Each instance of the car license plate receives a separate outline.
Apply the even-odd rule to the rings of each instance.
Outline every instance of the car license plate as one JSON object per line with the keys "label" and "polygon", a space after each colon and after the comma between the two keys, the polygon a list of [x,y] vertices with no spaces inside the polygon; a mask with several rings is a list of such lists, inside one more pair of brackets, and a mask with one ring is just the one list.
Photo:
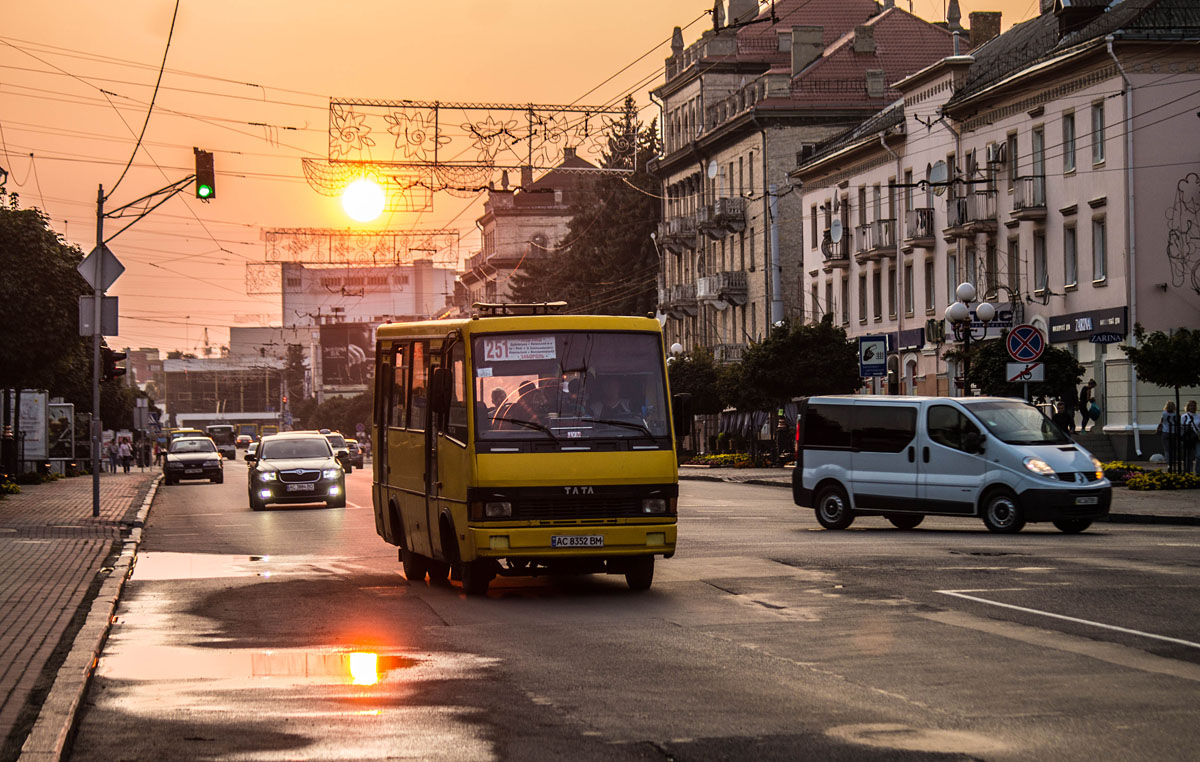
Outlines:
{"label": "car license plate", "polygon": [[1075,497],[1075,505],[1094,505],[1098,504],[1098,496],[1083,496],[1081,497]]}
{"label": "car license plate", "polygon": [[286,491],[291,492],[314,491],[316,485],[312,483],[295,483],[286,485]]}
{"label": "car license plate", "polygon": [[587,548],[604,547],[604,537],[600,535],[589,535],[585,536],[573,535],[562,536],[558,535],[551,537],[551,546],[554,548],[567,548],[578,547]]}
{"label": "car license plate", "polygon": [[184,470],[184,474],[201,474],[203,470],[202,468],[188,468]]}

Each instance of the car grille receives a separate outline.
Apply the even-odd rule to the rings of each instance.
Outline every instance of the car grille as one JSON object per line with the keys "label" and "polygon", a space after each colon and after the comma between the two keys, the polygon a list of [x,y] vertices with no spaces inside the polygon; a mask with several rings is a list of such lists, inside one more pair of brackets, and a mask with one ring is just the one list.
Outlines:
{"label": "car grille", "polygon": [[1061,481],[1074,483],[1077,482],[1077,478],[1076,473],[1080,473],[1083,477],[1083,481],[1088,482],[1094,482],[1098,480],[1094,471],[1086,471],[1084,472],[1061,472],[1056,474]]}
{"label": "car grille", "polygon": [[296,483],[315,482],[319,480],[321,475],[321,470],[305,470],[293,469],[295,470],[279,471],[279,481],[286,483]]}
{"label": "car grille", "polygon": [[640,499],[624,497],[600,498],[578,498],[566,499],[554,497],[523,497],[514,502],[512,519],[525,520],[557,520],[643,516]]}

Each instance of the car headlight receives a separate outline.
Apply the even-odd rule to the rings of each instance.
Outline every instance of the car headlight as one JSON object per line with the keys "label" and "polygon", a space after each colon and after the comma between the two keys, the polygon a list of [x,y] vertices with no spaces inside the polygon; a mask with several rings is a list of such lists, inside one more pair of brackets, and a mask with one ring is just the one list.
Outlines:
{"label": "car headlight", "polygon": [[512,506],[511,502],[503,501],[490,501],[484,503],[484,515],[489,518],[494,518],[511,517],[512,513]]}
{"label": "car headlight", "polygon": [[275,481],[278,477],[277,472],[273,471],[264,471],[259,474],[260,480],[265,482],[268,481]]}
{"label": "car headlight", "polygon": [[204,462],[203,467],[220,467],[221,462],[218,458],[217,460],[209,460]]}
{"label": "car headlight", "polygon": [[667,500],[660,498],[648,498],[642,500],[642,513],[653,514],[665,513],[667,509]]}
{"label": "car headlight", "polygon": [[1031,456],[1024,459],[1023,463],[1028,470],[1038,475],[1050,478],[1056,478],[1056,474],[1052,467],[1042,459]]}
{"label": "car headlight", "polygon": [[343,473],[341,469],[327,469],[322,471],[322,477],[326,479],[336,479]]}
{"label": "car headlight", "polygon": [[1104,479],[1104,472],[1102,463],[1098,459],[1093,456],[1092,460],[1095,470],[1095,476],[1097,480]]}

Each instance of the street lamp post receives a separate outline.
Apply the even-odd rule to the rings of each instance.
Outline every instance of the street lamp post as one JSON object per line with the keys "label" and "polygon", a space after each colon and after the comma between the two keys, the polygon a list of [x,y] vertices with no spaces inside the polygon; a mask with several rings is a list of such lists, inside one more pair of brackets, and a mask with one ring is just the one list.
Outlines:
{"label": "street lamp post", "polygon": [[977,295],[975,287],[970,282],[964,282],[957,287],[955,293],[957,300],[946,308],[945,316],[952,326],[955,340],[963,344],[963,386],[964,396],[971,396],[969,381],[970,359],[970,345],[972,338],[986,339],[987,325],[996,315],[996,307],[989,302],[981,301],[975,308],[975,317],[983,323],[983,334],[974,338],[970,304],[976,300]]}

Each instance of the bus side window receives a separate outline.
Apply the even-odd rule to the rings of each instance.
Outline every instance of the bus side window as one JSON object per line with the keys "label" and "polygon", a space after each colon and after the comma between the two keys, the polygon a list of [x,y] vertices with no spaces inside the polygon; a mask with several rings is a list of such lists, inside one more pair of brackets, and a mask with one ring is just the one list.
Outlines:
{"label": "bus side window", "polygon": [[409,398],[409,408],[408,429],[421,432],[425,429],[426,409],[428,396],[427,391],[427,382],[429,367],[428,346],[426,341],[415,341],[412,345],[412,357],[411,364],[412,368]]}
{"label": "bus side window", "polygon": [[401,428],[405,426],[406,402],[406,393],[408,385],[408,372],[409,364],[407,360],[408,344],[398,344],[395,349],[393,364],[394,372],[390,404],[391,412],[388,425]]}
{"label": "bus side window", "polygon": [[453,389],[450,403],[448,423],[446,434],[462,442],[467,442],[466,370],[465,365],[465,345],[461,342],[456,342],[451,349],[448,364],[453,376]]}

